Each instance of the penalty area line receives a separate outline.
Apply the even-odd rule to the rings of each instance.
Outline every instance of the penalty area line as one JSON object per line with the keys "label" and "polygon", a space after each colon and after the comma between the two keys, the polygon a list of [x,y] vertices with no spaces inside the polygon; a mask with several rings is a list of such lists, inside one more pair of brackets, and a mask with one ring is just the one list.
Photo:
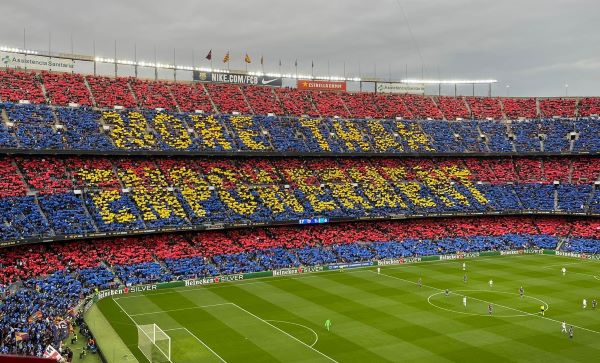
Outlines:
{"label": "penalty area line", "polygon": [[187,328],[183,327],[179,327],[179,328],[166,329],[162,330],[166,332],[168,331],[183,330],[193,337],[213,354],[222,362],[227,363],[227,361],[225,360],[217,353],[207,345],[204,341],[199,338]]}
{"label": "penalty area line", "polygon": [[336,363],[340,363],[339,362],[322,352],[314,348],[313,346],[309,345],[290,334],[281,329],[256,315],[242,307],[234,303],[232,303],[234,306],[250,315],[251,316],[261,321],[277,330],[305,346],[324,357],[329,360]]}
{"label": "penalty area line", "polygon": [[134,317],[137,316],[141,316],[158,314],[165,313],[181,311],[200,309],[205,308],[219,306],[227,305],[231,305],[234,303],[229,302],[225,303],[222,303],[206,305],[192,307],[176,309],[164,310],[159,311],[142,313],[135,314],[129,315]]}

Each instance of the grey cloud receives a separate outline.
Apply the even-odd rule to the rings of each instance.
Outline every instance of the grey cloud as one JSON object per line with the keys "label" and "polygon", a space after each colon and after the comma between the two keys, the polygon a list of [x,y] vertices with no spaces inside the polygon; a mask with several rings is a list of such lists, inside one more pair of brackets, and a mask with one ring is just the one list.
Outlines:
{"label": "grey cloud", "polygon": [[[0,4],[3,21],[2,44],[21,47],[23,27],[27,28],[28,48],[47,49],[48,31],[52,32],[53,49],[69,51],[72,33],[76,53],[91,53],[94,39],[98,55],[113,56],[113,42],[117,39],[119,56],[132,59],[134,43],[140,59],[153,59],[153,47],[157,46],[159,62],[171,62],[174,47],[181,62],[190,64],[192,49],[197,60],[201,60],[209,49],[213,49],[216,65],[228,48],[232,54],[232,68],[243,68],[242,55],[247,51],[255,61],[249,68],[258,69],[258,60],[263,53],[267,69],[278,70],[277,61],[282,58],[284,71],[292,71],[294,59],[298,59],[300,72],[310,72],[310,62],[314,60],[316,73],[326,74],[328,60],[332,74],[341,74],[344,62],[348,74],[357,74],[359,62],[363,76],[373,76],[376,63],[378,76],[387,78],[390,69],[394,79],[404,78],[406,64],[412,77],[421,77],[421,61],[396,0],[314,0],[292,1],[260,0],[238,1],[229,0],[129,1],[75,1],[57,0],[49,2],[4,0]],[[505,85],[510,85],[511,96],[559,96],[564,94],[564,83],[569,82],[569,95],[591,95],[599,93],[600,23],[595,19],[600,12],[600,2],[593,0],[509,0],[505,1],[469,0],[401,0],[423,58],[424,77],[461,78],[494,77],[501,81],[494,91],[504,96]],[[470,93],[469,86],[460,92]]]}

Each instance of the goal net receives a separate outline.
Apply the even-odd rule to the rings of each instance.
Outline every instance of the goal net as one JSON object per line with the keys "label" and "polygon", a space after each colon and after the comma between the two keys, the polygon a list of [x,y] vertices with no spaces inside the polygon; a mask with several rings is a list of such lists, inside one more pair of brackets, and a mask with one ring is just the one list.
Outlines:
{"label": "goal net", "polygon": [[166,363],[171,362],[171,339],[157,324],[150,324],[146,325],[137,325],[138,335],[138,347],[140,350],[151,363]]}

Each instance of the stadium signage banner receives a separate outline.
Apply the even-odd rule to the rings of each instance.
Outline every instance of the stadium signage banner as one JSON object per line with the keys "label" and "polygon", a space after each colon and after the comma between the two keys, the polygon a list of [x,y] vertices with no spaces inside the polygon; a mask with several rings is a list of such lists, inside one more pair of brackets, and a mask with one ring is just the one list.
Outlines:
{"label": "stadium signage banner", "polygon": [[502,250],[504,251],[500,251],[500,255],[515,255],[524,254],[524,250],[510,250],[506,251]]}
{"label": "stadium signage banner", "polygon": [[385,93],[406,94],[425,95],[425,84],[409,84],[394,82],[388,82],[382,83],[378,82],[376,85],[376,93]]}
{"label": "stadium signage banner", "polygon": [[342,81],[328,81],[306,80],[297,80],[297,88],[301,90],[308,90],[331,91],[346,91],[346,82]]}
{"label": "stadium signage banner", "polygon": [[477,252],[472,252],[474,253],[463,253],[444,255],[440,255],[439,258],[441,260],[447,260],[462,259],[466,258],[479,257],[481,253]]}
{"label": "stadium signage banner", "polygon": [[116,289],[106,290],[100,291],[97,296],[98,299],[102,299],[106,297],[118,295],[122,295],[131,293],[135,292],[152,291],[158,289],[158,284],[154,284],[150,285],[143,285],[127,287],[120,288]]}
{"label": "stadium signage banner", "polygon": [[237,281],[244,280],[244,274],[237,274],[235,275],[228,275],[212,277],[203,278],[187,280],[184,280],[184,286],[188,287],[189,286],[196,286],[203,285],[216,284],[224,282]]}
{"label": "stadium signage banner", "polygon": [[21,68],[45,70],[68,71],[72,71],[75,66],[75,62],[73,61],[34,55],[29,55],[0,52],[0,66],[12,68]]}
{"label": "stadium signage banner", "polygon": [[252,75],[236,73],[229,73],[207,72],[193,71],[193,80],[203,82],[225,83],[251,85],[257,85],[281,87],[283,85],[283,81],[281,77],[261,76]]}
{"label": "stadium signage banner", "polygon": [[293,268],[288,268],[276,270],[274,270],[272,275],[275,276],[281,276],[294,275],[315,272],[319,272],[324,270],[324,266],[301,266],[303,267]]}
{"label": "stadium signage banner", "polygon": [[516,250],[500,251],[499,255],[510,255],[529,254],[543,254],[545,250],[541,249],[522,249],[520,250]]}
{"label": "stadium signage banner", "polygon": [[364,262],[348,263],[336,264],[332,264],[327,266],[328,270],[335,270],[349,268],[347,269],[353,268],[366,267],[375,265],[375,261],[366,261]]}
{"label": "stadium signage banner", "polygon": [[560,251],[556,251],[555,255],[559,256],[570,257],[578,258],[583,259],[596,259],[594,260],[600,259],[600,255],[593,255],[582,253],[566,252]]}
{"label": "stadium signage banner", "polygon": [[377,261],[377,265],[383,265],[381,266],[388,265],[393,265],[404,264],[420,262],[423,260],[419,257],[408,257],[406,258],[395,258],[379,260]]}
{"label": "stadium signage banner", "polygon": [[318,218],[301,219],[297,222],[300,224],[319,224],[328,223],[329,221],[330,220],[326,217],[316,217]]}
{"label": "stadium signage banner", "polygon": [[579,253],[569,252],[557,251],[556,250],[555,255],[560,256],[566,257],[583,258],[581,254]]}

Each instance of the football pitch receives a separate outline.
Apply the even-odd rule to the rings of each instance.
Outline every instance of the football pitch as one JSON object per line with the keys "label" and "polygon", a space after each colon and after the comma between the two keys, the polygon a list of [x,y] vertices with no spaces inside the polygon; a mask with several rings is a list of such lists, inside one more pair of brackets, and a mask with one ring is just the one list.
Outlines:
{"label": "football pitch", "polygon": [[[103,299],[98,302],[98,308],[110,326],[104,332],[108,337],[98,338],[100,345],[125,344],[139,362],[149,362],[138,348],[137,325],[157,324],[171,339],[171,362],[446,362],[594,362],[600,357],[600,307],[594,310],[591,305],[593,299],[600,300],[600,262],[545,255],[509,256],[425,262],[382,267],[379,275],[375,267],[321,272],[301,275],[255,279],[194,287],[167,289]],[[561,321],[573,326],[574,338],[561,332]],[[329,332],[325,326],[326,319],[332,322]],[[582,307],[584,297],[588,302],[587,310]],[[525,289],[523,298],[518,292],[521,286]],[[547,309],[543,317],[540,312],[541,305]],[[560,271],[563,266],[568,270],[564,277]],[[491,303],[494,311],[489,315],[488,307]],[[464,261],[467,267],[466,273],[461,267]],[[467,305],[462,304],[466,295]],[[117,334],[106,334],[110,330]]]}

